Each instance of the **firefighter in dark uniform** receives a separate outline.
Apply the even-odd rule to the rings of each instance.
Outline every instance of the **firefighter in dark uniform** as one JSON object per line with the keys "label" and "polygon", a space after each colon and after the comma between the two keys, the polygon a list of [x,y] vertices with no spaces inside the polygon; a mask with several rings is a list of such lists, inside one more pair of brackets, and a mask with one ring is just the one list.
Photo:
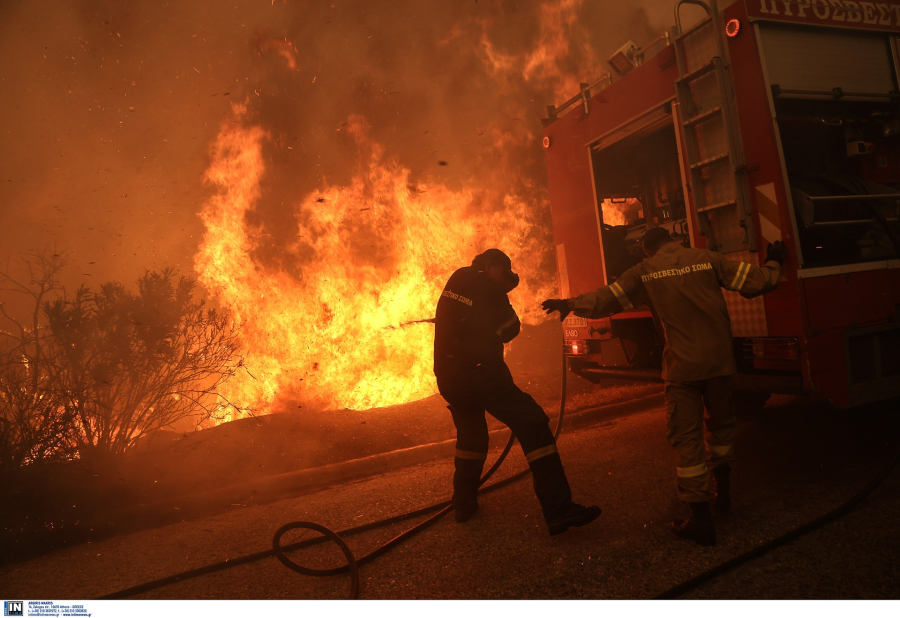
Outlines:
{"label": "firefighter in dark uniform", "polygon": [[489,249],[474,259],[471,266],[460,268],[450,277],[437,304],[435,323],[434,371],[440,393],[447,402],[457,431],[453,502],[457,522],[467,521],[478,509],[477,493],[488,450],[489,438],[485,415],[486,411],[509,427],[521,445],[532,472],[534,488],[551,536],[564,532],[570,527],[586,525],[598,517],[602,511],[597,506],[585,507],[572,502],[570,488],[546,414],[533,398],[516,386],[503,357],[503,346],[519,334],[520,322],[506,294],[518,285],[519,278],[511,269],[511,259],[498,249]]}
{"label": "firefighter in dark uniform", "polygon": [[[730,473],[734,460],[733,445],[735,414],[730,392],[731,377],[736,371],[729,314],[721,288],[738,292],[747,299],[772,291],[778,286],[787,249],[781,241],[769,245],[763,267],[730,260],[713,251],[686,247],[674,242],[666,229],[656,227],[646,233],[643,244],[647,258],[621,275],[613,284],[575,298],[546,300],[542,306],[548,312],[559,311],[562,320],[571,310],[578,316],[597,319],[642,305],[649,307],[659,332],[664,336],[663,369],[667,415],[667,440],[677,453],[677,486],[679,499],[690,504],[692,514],[686,521],[672,521],[673,533],[705,545],[715,545],[716,539],[710,506],[711,493],[717,511],[724,512],[730,508]],[[704,423],[708,434],[704,439]]]}

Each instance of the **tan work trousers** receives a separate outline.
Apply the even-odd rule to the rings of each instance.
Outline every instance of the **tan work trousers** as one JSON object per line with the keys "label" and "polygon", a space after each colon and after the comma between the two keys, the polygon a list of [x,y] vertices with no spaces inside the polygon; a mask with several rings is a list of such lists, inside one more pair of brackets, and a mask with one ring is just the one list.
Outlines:
{"label": "tan work trousers", "polygon": [[[665,382],[665,396],[667,415],[667,441],[677,452],[677,485],[678,497],[685,502],[702,502],[709,501],[710,471],[717,466],[735,462],[733,445],[735,421],[735,412],[730,390],[731,376],[721,376],[705,380],[688,382]],[[704,423],[707,432],[704,436]]]}

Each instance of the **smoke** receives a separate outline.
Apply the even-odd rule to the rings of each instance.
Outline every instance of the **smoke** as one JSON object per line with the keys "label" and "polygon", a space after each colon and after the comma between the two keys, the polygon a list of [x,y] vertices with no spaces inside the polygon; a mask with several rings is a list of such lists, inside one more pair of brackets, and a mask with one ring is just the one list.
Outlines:
{"label": "smoke", "polygon": [[146,268],[173,266],[188,274],[204,229],[197,214],[213,189],[202,181],[212,141],[231,114],[231,101],[246,101],[250,118],[270,135],[263,148],[267,171],[254,223],[268,235],[258,250],[260,260],[274,261],[297,239],[293,205],[322,186],[348,183],[366,154],[351,130],[353,118],[364,119],[369,140],[411,172],[410,181],[475,191],[477,208],[498,209],[507,195],[526,196],[536,209],[547,209],[539,122],[546,105],[571,96],[572,83],[595,78],[607,69],[601,60],[630,37],[639,42],[662,31],[670,23],[671,0],[631,4],[569,0],[541,2],[409,1],[391,2],[234,2],[82,1],[43,3],[22,1],[0,6],[0,35],[5,59],[0,76],[0,243],[5,257],[50,244],[73,251],[67,284],[132,281]]}

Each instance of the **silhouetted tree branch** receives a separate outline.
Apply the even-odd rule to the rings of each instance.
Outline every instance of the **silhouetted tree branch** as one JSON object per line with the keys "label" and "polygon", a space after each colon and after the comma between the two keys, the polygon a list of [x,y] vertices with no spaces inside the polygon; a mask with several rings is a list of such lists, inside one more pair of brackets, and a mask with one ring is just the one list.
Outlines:
{"label": "silhouetted tree branch", "polygon": [[28,256],[23,262],[24,277],[16,279],[7,272],[0,273],[0,292],[27,295],[31,314],[26,324],[9,314],[0,302],[0,314],[7,328],[0,332],[0,472],[8,472],[36,460],[100,457],[125,453],[143,436],[187,418],[194,418],[198,426],[210,418],[223,416],[230,403],[219,396],[216,390],[242,366],[233,322],[194,298],[195,282],[188,277],[177,277],[173,269],[145,273],[137,282],[136,295],[117,282],[104,283],[96,293],[81,285],[70,297],[61,287],[58,276],[65,263],[65,255],[45,250]]}
{"label": "silhouetted tree branch", "polygon": [[56,386],[58,393],[75,413],[79,426],[76,437],[81,455],[125,453],[142,436],[191,416],[198,417],[198,424],[212,415],[222,403],[217,394],[218,387],[235,373],[241,362],[237,346],[237,334],[230,320],[193,298],[194,281],[185,277],[176,278],[174,271],[168,268],[160,273],[148,272],[138,280],[138,294],[133,294],[117,283],[105,283],[96,294],[82,287],[70,298],[61,298],[44,305],[58,363],[65,367]]}
{"label": "silhouetted tree branch", "polygon": [[8,473],[27,462],[56,457],[67,458],[72,456],[71,446],[72,418],[50,387],[56,372],[45,352],[46,324],[40,309],[48,297],[62,291],[58,276],[66,264],[66,254],[46,249],[28,255],[20,262],[24,275],[21,279],[11,276],[8,266],[0,275],[0,292],[25,295],[30,309],[30,319],[25,323],[7,312],[6,306],[0,301],[3,328],[0,332],[0,473]]}

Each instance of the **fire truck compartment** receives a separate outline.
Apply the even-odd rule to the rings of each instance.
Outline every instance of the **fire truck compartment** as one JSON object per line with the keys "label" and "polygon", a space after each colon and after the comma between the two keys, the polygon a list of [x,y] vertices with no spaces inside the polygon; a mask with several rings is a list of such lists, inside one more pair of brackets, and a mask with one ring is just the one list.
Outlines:
{"label": "fire truck compartment", "polygon": [[896,258],[900,252],[900,118],[895,104],[855,101],[784,99],[775,102],[787,173],[791,189],[803,267],[808,268],[870,262]]}
{"label": "fire truck compartment", "polygon": [[[733,260],[759,265],[769,243],[782,240],[790,247],[781,287],[766,296],[749,299],[725,291],[738,367],[735,390],[784,393],[815,392],[844,407],[897,395],[900,390],[900,343],[900,130],[900,32],[889,24],[824,22],[831,11],[775,11],[770,3],[734,2],[719,15],[715,3],[697,3],[709,17],[682,29],[676,8],[676,26],[668,38],[666,62],[635,62],[599,89],[586,88],[559,108],[551,106],[543,126],[561,293],[567,297],[611,283],[644,257],[640,242],[648,227],[663,226],[679,241],[718,252]],[[564,332],[570,368],[586,378],[626,377],[659,380],[662,342],[645,307],[604,319],[567,323]],[[597,232],[588,222],[596,215]]]}
{"label": "fire truck compartment", "polygon": [[660,126],[656,124],[599,149],[591,148],[592,169],[600,222],[603,254],[607,283],[615,281],[625,270],[638,263],[645,257],[640,242],[649,224],[665,226],[677,240],[688,243],[688,229],[679,162],[679,155],[674,127],[670,117]]}
{"label": "fire truck compartment", "polygon": [[900,116],[895,64],[890,38],[885,33],[765,24],[760,30],[792,201],[803,269],[895,259],[900,251]]}

